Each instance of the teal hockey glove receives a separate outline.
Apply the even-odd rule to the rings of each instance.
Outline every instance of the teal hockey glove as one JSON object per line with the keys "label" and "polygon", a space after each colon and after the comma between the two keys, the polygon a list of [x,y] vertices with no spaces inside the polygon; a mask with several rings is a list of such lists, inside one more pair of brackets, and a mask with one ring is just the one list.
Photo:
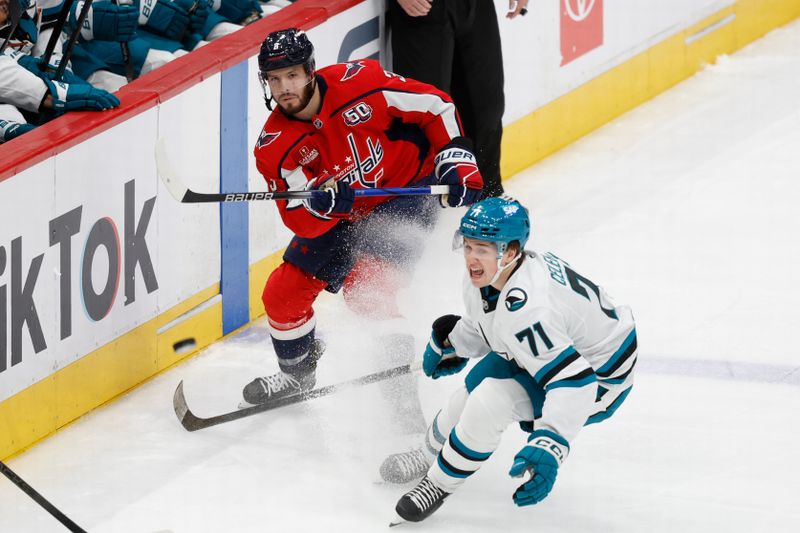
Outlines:
{"label": "teal hockey glove", "polygon": [[254,0],[222,0],[216,12],[232,22],[238,24],[244,24],[245,20],[251,19],[256,20],[262,16],[262,11],[260,3]]}
{"label": "teal hockey glove", "polygon": [[159,1],[153,6],[152,0],[144,0],[141,9],[141,15],[138,22],[147,29],[172,40],[179,41],[188,29],[190,21],[189,12],[176,2],[163,0]]}
{"label": "teal hockey glove", "polygon": [[[89,22],[84,22],[82,36],[88,40],[94,39],[108,41],[127,42],[133,38],[138,26],[139,8],[133,4],[127,5],[118,5],[107,0],[96,0],[91,4]],[[73,28],[77,25],[81,5],[76,2],[73,6],[70,14],[69,23]]]}
{"label": "teal hockey glove", "polygon": [[17,137],[34,129],[35,126],[25,123],[19,123],[0,119],[0,145],[4,142],[9,141]]}
{"label": "teal hockey glove", "polygon": [[74,110],[104,110],[119,106],[120,102],[116,96],[101,89],[95,88],[88,84],[68,84],[63,82],[44,79],[49,91],[52,96],[52,107],[58,113]]}
{"label": "teal hockey glove", "polygon": [[436,379],[440,377],[454,374],[464,369],[467,364],[467,359],[457,356],[454,349],[449,343],[447,337],[461,317],[456,315],[445,315],[433,321],[432,330],[432,335],[423,355],[423,371],[429,377]]}
{"label": "teal hockey glove", "polygon": [[526,482],[519,486],[512,496],[516,505],[520,506],[533,505],[543,500],[551,491],[556,480],[558,468],[569,453],[569,444],[563,437],[552,431],[546,430],[534,430],[528,440],[529,444],[517,453],[509,473],[510,477],[521,477],[527,472],[532,472],[532,477]]}
{"label": "teal hockey glove", "polygon": [[181,7],[186,10],[189,16],[189,32],[194,33],[200,33],[202,30],[208,17],[209,10],[207,0],[174,0]]}

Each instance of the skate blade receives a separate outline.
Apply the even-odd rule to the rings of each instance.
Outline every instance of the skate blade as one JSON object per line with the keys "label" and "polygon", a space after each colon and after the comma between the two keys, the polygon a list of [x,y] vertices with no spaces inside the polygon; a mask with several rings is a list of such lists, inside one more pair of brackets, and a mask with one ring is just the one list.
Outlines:
{"label": "skate blade", "polygon": [[397,526],[406,522],[407,521],[398,515],[396,513],[395,516],[393,520],[389,523],[389,527],[393,527]]}

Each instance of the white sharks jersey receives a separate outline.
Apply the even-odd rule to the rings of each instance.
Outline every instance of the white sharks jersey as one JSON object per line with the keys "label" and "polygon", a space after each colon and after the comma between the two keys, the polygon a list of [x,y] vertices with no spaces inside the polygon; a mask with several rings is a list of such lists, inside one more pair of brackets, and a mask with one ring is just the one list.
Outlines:
{"label": "white sharks jersey", "polygon": [[613,400],[631,388],[636,354],[636,337],[633,318],[629,307],[617,305],[601,287],[576,272],[565,262],[552,254],[526,251],[523,259],[500,292],[491,287],[476,289],[466,276],[463,290],[466,312],[448,337],[457,354],[463,357],[480,357],[492,350],[527,371],[546,392],[541,418],[536,420],[536,427],[556,431],[570,442],[589,418],[609,408],[614,409]]}

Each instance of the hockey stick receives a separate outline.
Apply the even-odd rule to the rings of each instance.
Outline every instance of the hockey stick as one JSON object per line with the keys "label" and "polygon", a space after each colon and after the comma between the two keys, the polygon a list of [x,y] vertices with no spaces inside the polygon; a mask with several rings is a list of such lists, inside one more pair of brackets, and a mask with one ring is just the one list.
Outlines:
{"label": "hockey stick", "polygon": [[[159,138],[155,146],[155,155],[157,171],[162,181],[174,198],[181,203],[200,203],[241,202],[271,200],[288,200],[305,199],[328,195],[328,191],[320,190],[296,191],[262,192],[201,193],[191,190],[181,181],[167,157],[163,138]],[[426,187],[352,189],[356,197],[366,196],[429,195],[436,195],[449,194],[449,185],[435,185]]]}
{"label": "hockey stick", "polygon": [[19,2],[11,1],[8,6],[9,13],[9,17],[11,24],[9,32],[2,45],[0,45],[0,55],[2,54],[12,38],[17,29],[22,17],[21,6]]}
{"label": "hockey stick", "polygon": [[53,81],[59,81],[61,78],[71,57],[75,44],[79,36],[84,23],[92,4],[92,0],[84,0],[84,3],[78,17],[76,24],[76,28],[70,36],[65,49],[63,50],[61,60],[57,68],[53,77]]}
{"label": "hockey stick", "polygon": [[40,63],[40,67],[43,71],[47,69],[56,45],[59,40],[73,4],[74,4],[75,0],[65,0],[60,11],[52,31],[51,35]]}
{"label": "hockey stick", "polygon": [[86,531],[79,526],[65,515],[32,487],[21,478],[0,460],[0,472],[4,475],[37,503],[41,506],[73,533],[86,533]]}
{"label": "hockey stick", "polygon": [[[134,78],[133,66],[131,61],[130,50],[128,42],[120,42],[120,49],[125,69],[125,76],[128,83],[130,83]],[[132,5],[134,0],[112,0],[117,6],[122,5]]]}
{"label": "hockey stick", "polygon": [[193,431],[251,416],[259,413],[329,395],[340,391],[358,386],[374,383],[413,372],[421,369],[421,363],[417,362],[388,369],[338,383],[282,397],[268,402],[205,418],[199,417],[192,412],[188,406],[184,394],[182,380],[178,385],[173,396],[173,406],[178,419],[186,430]]}

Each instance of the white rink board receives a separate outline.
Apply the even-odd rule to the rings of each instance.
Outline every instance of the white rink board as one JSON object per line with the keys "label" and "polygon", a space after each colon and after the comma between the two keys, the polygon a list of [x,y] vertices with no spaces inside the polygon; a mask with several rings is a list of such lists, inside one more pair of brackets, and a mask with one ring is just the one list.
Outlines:
{"label": "white rink board", "polygon": [[[496,1],[504,58],[506,107],[503,123],[507,125],[578,87],[593,78],[623,63],[635,55],[722,9],[734,4],[734,0],[559,0],[559,2],[529,2],[527,15],[510,20],[505,18],[505,4]],[[586,5],[585,11],[603,9],[603,43],[596,48],[562,66],[560,23],[560,13],[566,1],[574,11],[579,11],[579,4]]]}
{"label": "white rink board", "polygon": [[[179,138],[189,146],[218,145],[219,127],[208,129],[208,124],[218,124],[218,105],[188,106],[178,98],[145,112],[0,183],[0,195],[12,208],[4,210],[0,227],[0,246],[4,247],[10,263],[0,275],[0,286],[7,286],[7,369],[0,373],[0,402],[126,333],[219,280],[219,207],[186,208],[173,199],[157,178],[152,146],[162,124],[165,131],[181,129]],[[33,259],[41,254],[42,261],[37,277],[30,276],[33,300],[46,347],[37,353],[31,340],[32,321],[23,325],[21,362],[12,365],[12,291],[22,292]],[[219,103],[219,81],[217,75],[186,92],[191,97]],[[88,268],[84,268],[88,240],[95,224],[114,235],[95,249]],[[11,240],[22,236],[21,281],[11,283]],[[49,222],[71,214],[71,227],[63,230],[71,235],[51,246]],[[214,164],[214,153],[201,160],[187,152],[177,167],[191,171]],[[138,250],[131,256],[140,258],[126,280],[126,230],[130,233],[130,243]],[[67,290],[61,291],[61,255],[69,253],[70,276]],[[214,186],[216,173],[206,174],[209,178],[198,183],[198,187]],[[84,271],[88,271],[91,288],[87,302]],[[91,292],[99,296],[108,290],[113,292],[98,304]],[[150,292],[144,283],[145,267],[151,277]],[[126,200],[133,222],[126,228]],[[126,197],[126,184],[133,181],[132,195]],[[115,251],[116,273],[107,247]],[[146,253],[138,252],[141,242],[146,243]],[[149,219],[142,223],[142,215],[150,211]],[[68,325],[62,326],[62,317],[67,317]],[[147,267],[146,255],[153,267]]]}
{"label": "white rink board", "polygon": [[[29,268],[34,257],[44,254],[38,276],[39,281],[32,289],[45,342],[51,346],[55,333],[52,328],[54,303],[57,287],[53,270],[57,265],[57,256],[49,250],[48,227],[47,222],[54,212],[55,194],[53,185],[55,161],[51,159],[25,170],[13,179],[0,182],[0,198],[7,199],[14,198],[14,202],[5,201],[0,217],[0,288],[0,300],[5,296],[5,309],[0,308],[0,316],[6,316],[6,324],[0,323],[0,327],[7,330],[6,368],[0,375],[0,399],[4,399],[35,382],[38,376],[47,376],[53,364],[52,357],[29,357],[34,351],[26,329],[22,333],[22,358],[23,362],[12,366],[12,333],[11,329],[12,315],[12,272],[14,259],[12,251],[12,241],[21,238],[21,252],[19,260],[21,271],[20,284],[24,284],[29,277]],[[0,345],[0,358],[4,349]]]}

